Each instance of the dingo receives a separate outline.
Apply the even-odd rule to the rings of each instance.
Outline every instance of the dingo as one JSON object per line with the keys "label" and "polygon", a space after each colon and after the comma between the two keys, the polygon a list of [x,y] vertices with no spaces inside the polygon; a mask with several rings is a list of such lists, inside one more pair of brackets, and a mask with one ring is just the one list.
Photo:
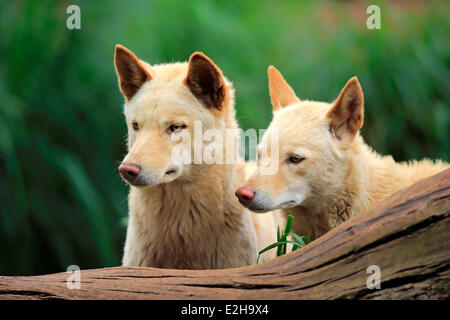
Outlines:
{"label": "dingo", "polygon": [[[222,74],[221,70],[203,53],[193,53],[188,63],[177,63],[152,66],[140,60],[130,51],[117,44],[115,52],[115,65],[120,88],[125,98],[124,112],[128,129],[128,153],[119,168],[121,176],[130,185],[129,202],[129,221],[123,259],[123,266],[146,266],[168,268],[200,269],[237,267],[255,263],[258,250],[275,241],[275,231],[278,224],[283,224],[283,218],[275,214],[262,219],[241,206],[233,194],[236,187],[243,183],[245,176],[244,166],[233,164],[186,164],[173,153],[180,142],[177,138],[188,132],[194,136],[194,121],[200,121],[202,130],[218,129],[225,135],[225,130],[237,128],[234,105],[234,92],[231,84]],[[190,153],[195,148],[191,145]]]}
{"label": "dingo", "polygon": [[356,214],[363,213],[383,199],[405,187],[448,168],[448,164],[441,161],[433,162],[429,160],[396,163],[391,156],[380,156],[364,143],[359,131],[363,123],[363,93],[356,77],[351,78],[333,103],[306,101],[300,101],[278,70],[271,66],[268,70],[270,93],[274,114],[273,119],[261,143],[275,132],[279,135],[279,169],[275,175],[265,175],[261,173],[261,158],[270,157],[271,152],[269,147],[266,154],[258,151],[258,169],[236,193],[241,203],[253,211],[262,212],[281,208],[284,213],[294,215],[294,232],[314,239]]}

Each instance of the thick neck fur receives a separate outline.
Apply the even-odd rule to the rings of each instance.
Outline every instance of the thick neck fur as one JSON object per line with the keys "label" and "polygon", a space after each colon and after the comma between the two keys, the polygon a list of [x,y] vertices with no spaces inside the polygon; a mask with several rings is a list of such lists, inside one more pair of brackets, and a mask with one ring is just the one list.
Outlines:
{"label": "thick neck fur", "polygon": [[435,174],[449,167],[449,165],[440,161],[434,162],[429,160],[396,163],[391,156],[380,156],[364,143],[362,139],[358,134],[350,146],[348,151],[350,155],[346,157],[347,160],[340,164],[343,168],[340,180],[331,182],[326,186],[327,191],[321,190],[315,190],[315,196],[305,201],[301,206],[289,209],[285,209],[286,213],[294,215],[294,229],[297,229],[299,235],[306,235],[312,239],[316,238],[357,214],[364,213],[376,204],[394,193],[406,187]]}
{"label": "thick neck fur", "polygon": [[[226,254],[228,247],[239,247],[244,241],[242,233],[246,229],[249,221],[245,221],[242,207],[233,200],[234,180],[233,176],[234,166],[220,166],[214,165],[209,168],[203,168],[202,173],[198,174],[195,182],[174,182],[157,186],[148,190],[133,189],[130,194],[130,221],[135,229],[135,234],[142,235],[141,241],[145,248],[141,253],[136,264],[156,267],[197,269],[221,267],[228,266],[233,268],[236,258]],[[250,240],[243,243],[244,247],[252,245]]]}
{"label": "thick neck fur", "polygon": [[[241,206],[234,195],[234,190],[243,183],[244,175],[237,172],[244,172],[238,165],[212,164],[191,164],[188,173],[172,182],[145,189],[131,188],[129,198],[129,222],[123,264],[130,266],[147,266],[163,268],[206,269],[237,267],[254,263],[257,251],[255,230],[249,212]],[[237,127],[234,117],[234,109],[230,105],[224,120],[226,129]]]}

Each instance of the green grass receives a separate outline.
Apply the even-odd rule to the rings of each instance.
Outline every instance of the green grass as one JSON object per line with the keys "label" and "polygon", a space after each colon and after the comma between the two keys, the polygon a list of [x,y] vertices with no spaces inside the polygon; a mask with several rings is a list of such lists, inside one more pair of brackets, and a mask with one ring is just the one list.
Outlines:
{"label": "green grass", "polygon": [[[261,254],[275,248],[277,249],[277,256],[283,255],[287,253],[287,243],[293,244],[292,251],[296,251],[299,247],[303,247],[312,241],[306,236],[300,236],[291,231],[293,222],[293,216],[289,214],[286,224],[282,233],[280,235],[280,228],[278,225],[277,232],[277,241],[258,252],[257,264],[259,261]],[[288,236],[292,236],[293,240],[288,240]]]}

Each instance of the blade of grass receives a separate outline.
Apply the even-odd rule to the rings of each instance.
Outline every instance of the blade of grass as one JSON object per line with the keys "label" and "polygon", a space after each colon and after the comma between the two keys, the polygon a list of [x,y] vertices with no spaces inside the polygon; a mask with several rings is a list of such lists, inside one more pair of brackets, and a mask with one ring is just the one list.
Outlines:
{"label": "blade of grass", "polygon": [[259,263],[259,259],[261,254],[269,250],[281,245],[285,244],[290,243],[295,245],[296,243],[296,242],[288,240],[284,240],[286,241],[280,241],[272,244],[268,246],[260,251],[259,250],[258,256],[257,263]]}
{"label": "blade of grass", "polygon": [[296,240],[296,242],[298,242],[301,247],[304,247],[306,245],[302,238],[305,236],[299,236],[293,232],[289,232],[289,235],[293,236]]}
{"label": "blade of grass", "polygon": [[[280,232],[280,228],[278,225],[277,230],[277,242],[278,244],[281,240]],[[282,244],[278,245],[277,252],[277,256],[280,256],[282,251],[282,245],[280,245]]]}
{"label": "blade of grass", "polygon": [[289,215],[287,220],[284,232],[285,235],[287,235],[290,231],[292,227],[293,221],[293,216],[291,215]]}
{"label": "blade of grass", "polygon": [[[293,216],[291,215],[289,215],[286,224],[284,232],[281,239],[280,240],[282,241],[287,240],[287,237],[292,227],[293,220]],[[280,255],[286,254],[287,252],[287,245],[286,243],[282,245],[282,249],[281,250]]]}

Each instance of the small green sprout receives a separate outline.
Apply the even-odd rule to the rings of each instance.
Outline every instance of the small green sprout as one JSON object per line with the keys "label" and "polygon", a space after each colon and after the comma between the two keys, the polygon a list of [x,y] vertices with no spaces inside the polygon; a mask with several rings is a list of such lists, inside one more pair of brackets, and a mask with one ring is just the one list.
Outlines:
{"label": "small green sprout", "polygon": [[[289,214],[284,231],[280,236],[280,227],[277,228],[277,242],[274,243],[261,250],[258,254],[257,262],[258,264],[261,254],[273,248],[277,247],[277,256],[283,255],[287,253],[287,244],[289,243],[293,244],[292,251],[298,250],[298,247],[304,247],[306,244],[312,242],[309,238],[305,236],[300,236],[291,231],[293,220],[293,216]],[[295,239],[292,241],[287,239],[288,235]]]}

